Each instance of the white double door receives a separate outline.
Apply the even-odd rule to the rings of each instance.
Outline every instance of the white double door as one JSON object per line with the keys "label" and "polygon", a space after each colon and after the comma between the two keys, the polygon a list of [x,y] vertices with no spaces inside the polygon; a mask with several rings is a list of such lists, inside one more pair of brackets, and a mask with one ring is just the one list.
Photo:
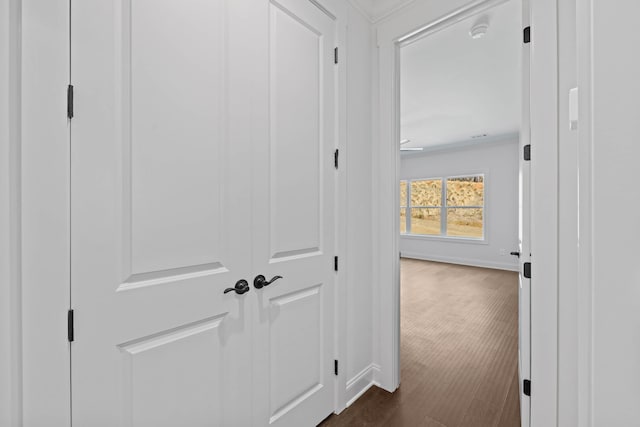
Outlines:
{"label": "white double door", "polygon": [[[77,426],[314,426],[334,408],[334,231],[335,67],[333,60],[335,21],[308,0],[84,0],[71,2],[71,80],[75,90],[75,115],[71,123],[71,304],[75,314],[75,340],[71,345],[73,423]],[[283,277],[260,290],[253,287],[254,276]],[[249,283],[249,292],[224,291],[243,279]]]}

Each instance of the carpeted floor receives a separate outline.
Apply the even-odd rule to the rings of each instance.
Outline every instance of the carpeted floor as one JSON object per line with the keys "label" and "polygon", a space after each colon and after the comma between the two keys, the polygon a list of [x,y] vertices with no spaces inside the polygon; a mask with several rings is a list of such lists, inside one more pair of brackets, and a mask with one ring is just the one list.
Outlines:
{"label": "carpeted floor", "polygon": [[393,395],[374,386],[351,406],[339,415],[333,415],[322,423],[322,427],[347,426],[514,427],[519,425],[518,380],[517,376],[518,284],[518,273],[505,271],[416,260],[402,259],[401,361],[401,386]]}

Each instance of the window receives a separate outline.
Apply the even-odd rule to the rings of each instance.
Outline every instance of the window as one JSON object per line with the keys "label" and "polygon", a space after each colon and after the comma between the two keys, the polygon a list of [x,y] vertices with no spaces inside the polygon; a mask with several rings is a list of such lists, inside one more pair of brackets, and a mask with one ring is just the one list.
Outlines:
{"label": "window", "polygon": [[400,184],[400,233],[407,233],[407,220],[406,216],[408,195],[407,190],[407,181],[401,181]]}
{"label": "window", "polygon": [[472,175],[474,176],[451,177],[400,181],[400,232],[404,234],[484,239],[484,175]]}

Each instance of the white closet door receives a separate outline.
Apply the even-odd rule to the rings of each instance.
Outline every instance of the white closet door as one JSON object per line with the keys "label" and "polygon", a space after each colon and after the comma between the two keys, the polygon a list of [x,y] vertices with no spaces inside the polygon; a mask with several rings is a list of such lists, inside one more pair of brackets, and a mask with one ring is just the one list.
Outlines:
{"label": "white closet door", "polygon": [[256,41],[262,45],[257,72],[262,78],[261,90],[254,96],[259,110],[255,123],[262,137],[256,147],[256,159],[253,171],[254,204],[253,209],[254,251],[254,273],[266,276],[267,281],[278,275],[283,277],[256,291],[257,305],[254,320],[254,386],[255,426],[314,426],[333,411],[334,383],[334,215],[334,198],[336,173],[333,154],[336,146],[335,89],[336,66],[334,62],[335,24],[332,18],[309,0],[264,0],[261,6],[269,18],[262,23],[262,31],[268,31],[268,37]]}
{"label": "white closet door", "polygon": [[245,13],[251,2],[240,0],[83,0],[72,2],[72,81],[75,87],[75,116],[72,121],[71,198],[72,224],[71,291],[76,323],[75,341],[72,345],[72,403],[74,426],[245,426],[252,423],[247,394],[251,374],[250,349],[251,293],[222,292],[250,273],[250,184],[247,160],[250,156],[250,131],[246,112],[251,100],[247,85],[249,65],[243,45],[257,38]]}

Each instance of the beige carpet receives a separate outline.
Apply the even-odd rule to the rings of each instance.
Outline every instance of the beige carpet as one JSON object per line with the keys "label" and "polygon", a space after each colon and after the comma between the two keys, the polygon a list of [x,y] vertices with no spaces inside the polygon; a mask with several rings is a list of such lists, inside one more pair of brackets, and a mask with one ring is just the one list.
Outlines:
{"label": "beige carpet", "polygon": [[517,427],[519,423],[517,364],[517,338],[518,276],[513,272],[424,261],[402,259],[401,367],[401,387],[393,394],[374,387],[338,416],[333,415],[322,423],[323,427],[338,426]]}

